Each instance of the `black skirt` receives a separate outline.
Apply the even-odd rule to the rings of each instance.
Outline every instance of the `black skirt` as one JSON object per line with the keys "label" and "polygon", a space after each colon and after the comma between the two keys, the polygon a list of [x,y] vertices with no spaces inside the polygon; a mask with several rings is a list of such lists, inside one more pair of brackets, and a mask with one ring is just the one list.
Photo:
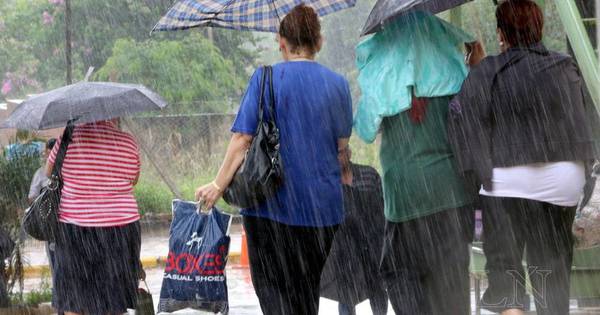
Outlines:
{"label": "black skirt", "polygon": [[141,241],[140,224],[136,222],[121,227],[99,228],[79,226],[61,223],[60,228],[61,234],[56,243],[54,279],[55,308],[65,312],[83,313],[92,315],[125,313],[129,309],[135,308],[140,266],[139,262]]}

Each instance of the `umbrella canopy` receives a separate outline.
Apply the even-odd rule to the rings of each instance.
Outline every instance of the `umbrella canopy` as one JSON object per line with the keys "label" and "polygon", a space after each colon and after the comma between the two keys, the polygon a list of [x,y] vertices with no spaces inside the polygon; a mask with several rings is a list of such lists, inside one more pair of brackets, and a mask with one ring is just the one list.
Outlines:
{"label": "umbrella canopy", "polygon": [[304,3],[313,8],[321,16],[354,6],[357,0],[178,0],[165,16],[161,18],[152,31],[180,30],[202,26],[219,27],[240,30],[247,30],[267,32],[277,32],[281,18],[298,5]]}
{"label": "umbrella canopy", "polygon": [[36,130],[64,127],[69,120],[76,119],[78,124],[105,120],[128,115],[133,113],[152,110],[163,109],[168,104],[159,95],[142,85],[124,84],[104,82],[81,82],[53,90],[32,97],[20,104],[0,127],[1,128],[14,128]]}
{"label": "umbrella canopy", "polygon": [[377,32],[390,20],[406,12],[416,10],[430,12],[434,14],[450,9],[465,3],[472,1],[473,0],[378,0],[371,12],[362,30],[362,35],[365,35]]}

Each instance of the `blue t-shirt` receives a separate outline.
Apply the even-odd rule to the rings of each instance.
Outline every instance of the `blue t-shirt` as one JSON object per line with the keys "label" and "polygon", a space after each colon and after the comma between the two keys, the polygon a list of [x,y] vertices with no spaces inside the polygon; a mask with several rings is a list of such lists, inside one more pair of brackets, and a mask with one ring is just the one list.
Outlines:
{"label": "blue t-shirt", "polygon": [[[347,81],[340,75],[315,62],[307,61],[281,63],[273,66],[273,83],[275,98],[275,121],[280,130],[280,149],[285,178],[284,183],[278,194],[256,209],[242,209],[242,215],[267,218],[284,224],[298,226],[321,227],[335,225],[342,222],[344,215],[340,168],[337,156],[338,150],[337,143],[339,138],[349,138],[352,130],[352,101]],[[263,68],[259,68],[253,75],[232,128],[232,132],[254,135],[258,124],[258,102]],[[269,94],[265,90],[264,116],[268,117]]]}

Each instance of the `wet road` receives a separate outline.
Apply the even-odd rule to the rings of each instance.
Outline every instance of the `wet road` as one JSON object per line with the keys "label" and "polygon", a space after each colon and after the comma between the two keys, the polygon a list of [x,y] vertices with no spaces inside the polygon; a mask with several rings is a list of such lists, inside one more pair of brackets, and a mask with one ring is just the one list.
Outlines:
{"label": "wet road", "polygon": [[[227,270],[228,287],[230,299],[230,315],[257,315],[261,314],[260,307],[251,282],[249,270],[246,268],[241,268],[234,266],[230,266]],[[147,278],[148,284],[153,295],[155,304],[157,304],[162,280],[162,269],[153,269],[147,271]],[[337,314],[337,302],[327,299],[321,298],[319,315],[333,315]],[[357,315],[368,315],[372,314],[368,300],[357,306]],[[183,310],[175,313],[178,314],[203,314],[192,310]],[[388,310],[388,314],[394,314],[390,305]],[[483,311],[482,314],[494,314]]]}
{"label": "wet road", "polygon": [[[227,282],[229,291],[230,315],[261,315],[259,304],[252,285],[249,270],[238,265],[229,264],[227,270]],[[165,256],[168,252],[168,227],[146,230],[143,234],[141,257],[154,257]],[[24,251],[27,265],[47,265],[47,259],[43,242],[27,241]],[[163,272],[163,268],[146,269],[148,284],[156,305],[158,302]],[[320,315],[337,315],[337,302],[322,298],[320,302]],[[239,227],[232,227],[231,235],[232,239],[230,252],[235,253],[241,252],[241,233]],[[368,300],[357,306],[357,315],[363,315],[372,314]],[[26,291],[38,288],[40,283],[41,279],[25,279]],[[203,314],[192,310],[177,311],[177,314]],[[472,303],[471,310],[475,309],[475,297],[472,291]],[[394,314],[390,305],[387,314]],[[494,314],[482,311],[481,315]],[[576,302],[571,306],[576,309]],[[599,311],[592,314],[600,314]]]}

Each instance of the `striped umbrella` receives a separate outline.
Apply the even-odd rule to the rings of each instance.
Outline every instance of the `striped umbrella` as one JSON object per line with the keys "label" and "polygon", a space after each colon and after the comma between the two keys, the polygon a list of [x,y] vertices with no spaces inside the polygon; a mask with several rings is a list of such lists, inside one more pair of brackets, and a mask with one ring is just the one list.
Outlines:
{"label": "striped umbrella", "polygon": [[152,31],[180,30],[204,26],[267,32],[277,32],[280,20],[284,16],[296,6],[303,3],[314,8],[319,15],[323,16],[355,5],[356,0],[178,0],[167,13],[155,26]]}

